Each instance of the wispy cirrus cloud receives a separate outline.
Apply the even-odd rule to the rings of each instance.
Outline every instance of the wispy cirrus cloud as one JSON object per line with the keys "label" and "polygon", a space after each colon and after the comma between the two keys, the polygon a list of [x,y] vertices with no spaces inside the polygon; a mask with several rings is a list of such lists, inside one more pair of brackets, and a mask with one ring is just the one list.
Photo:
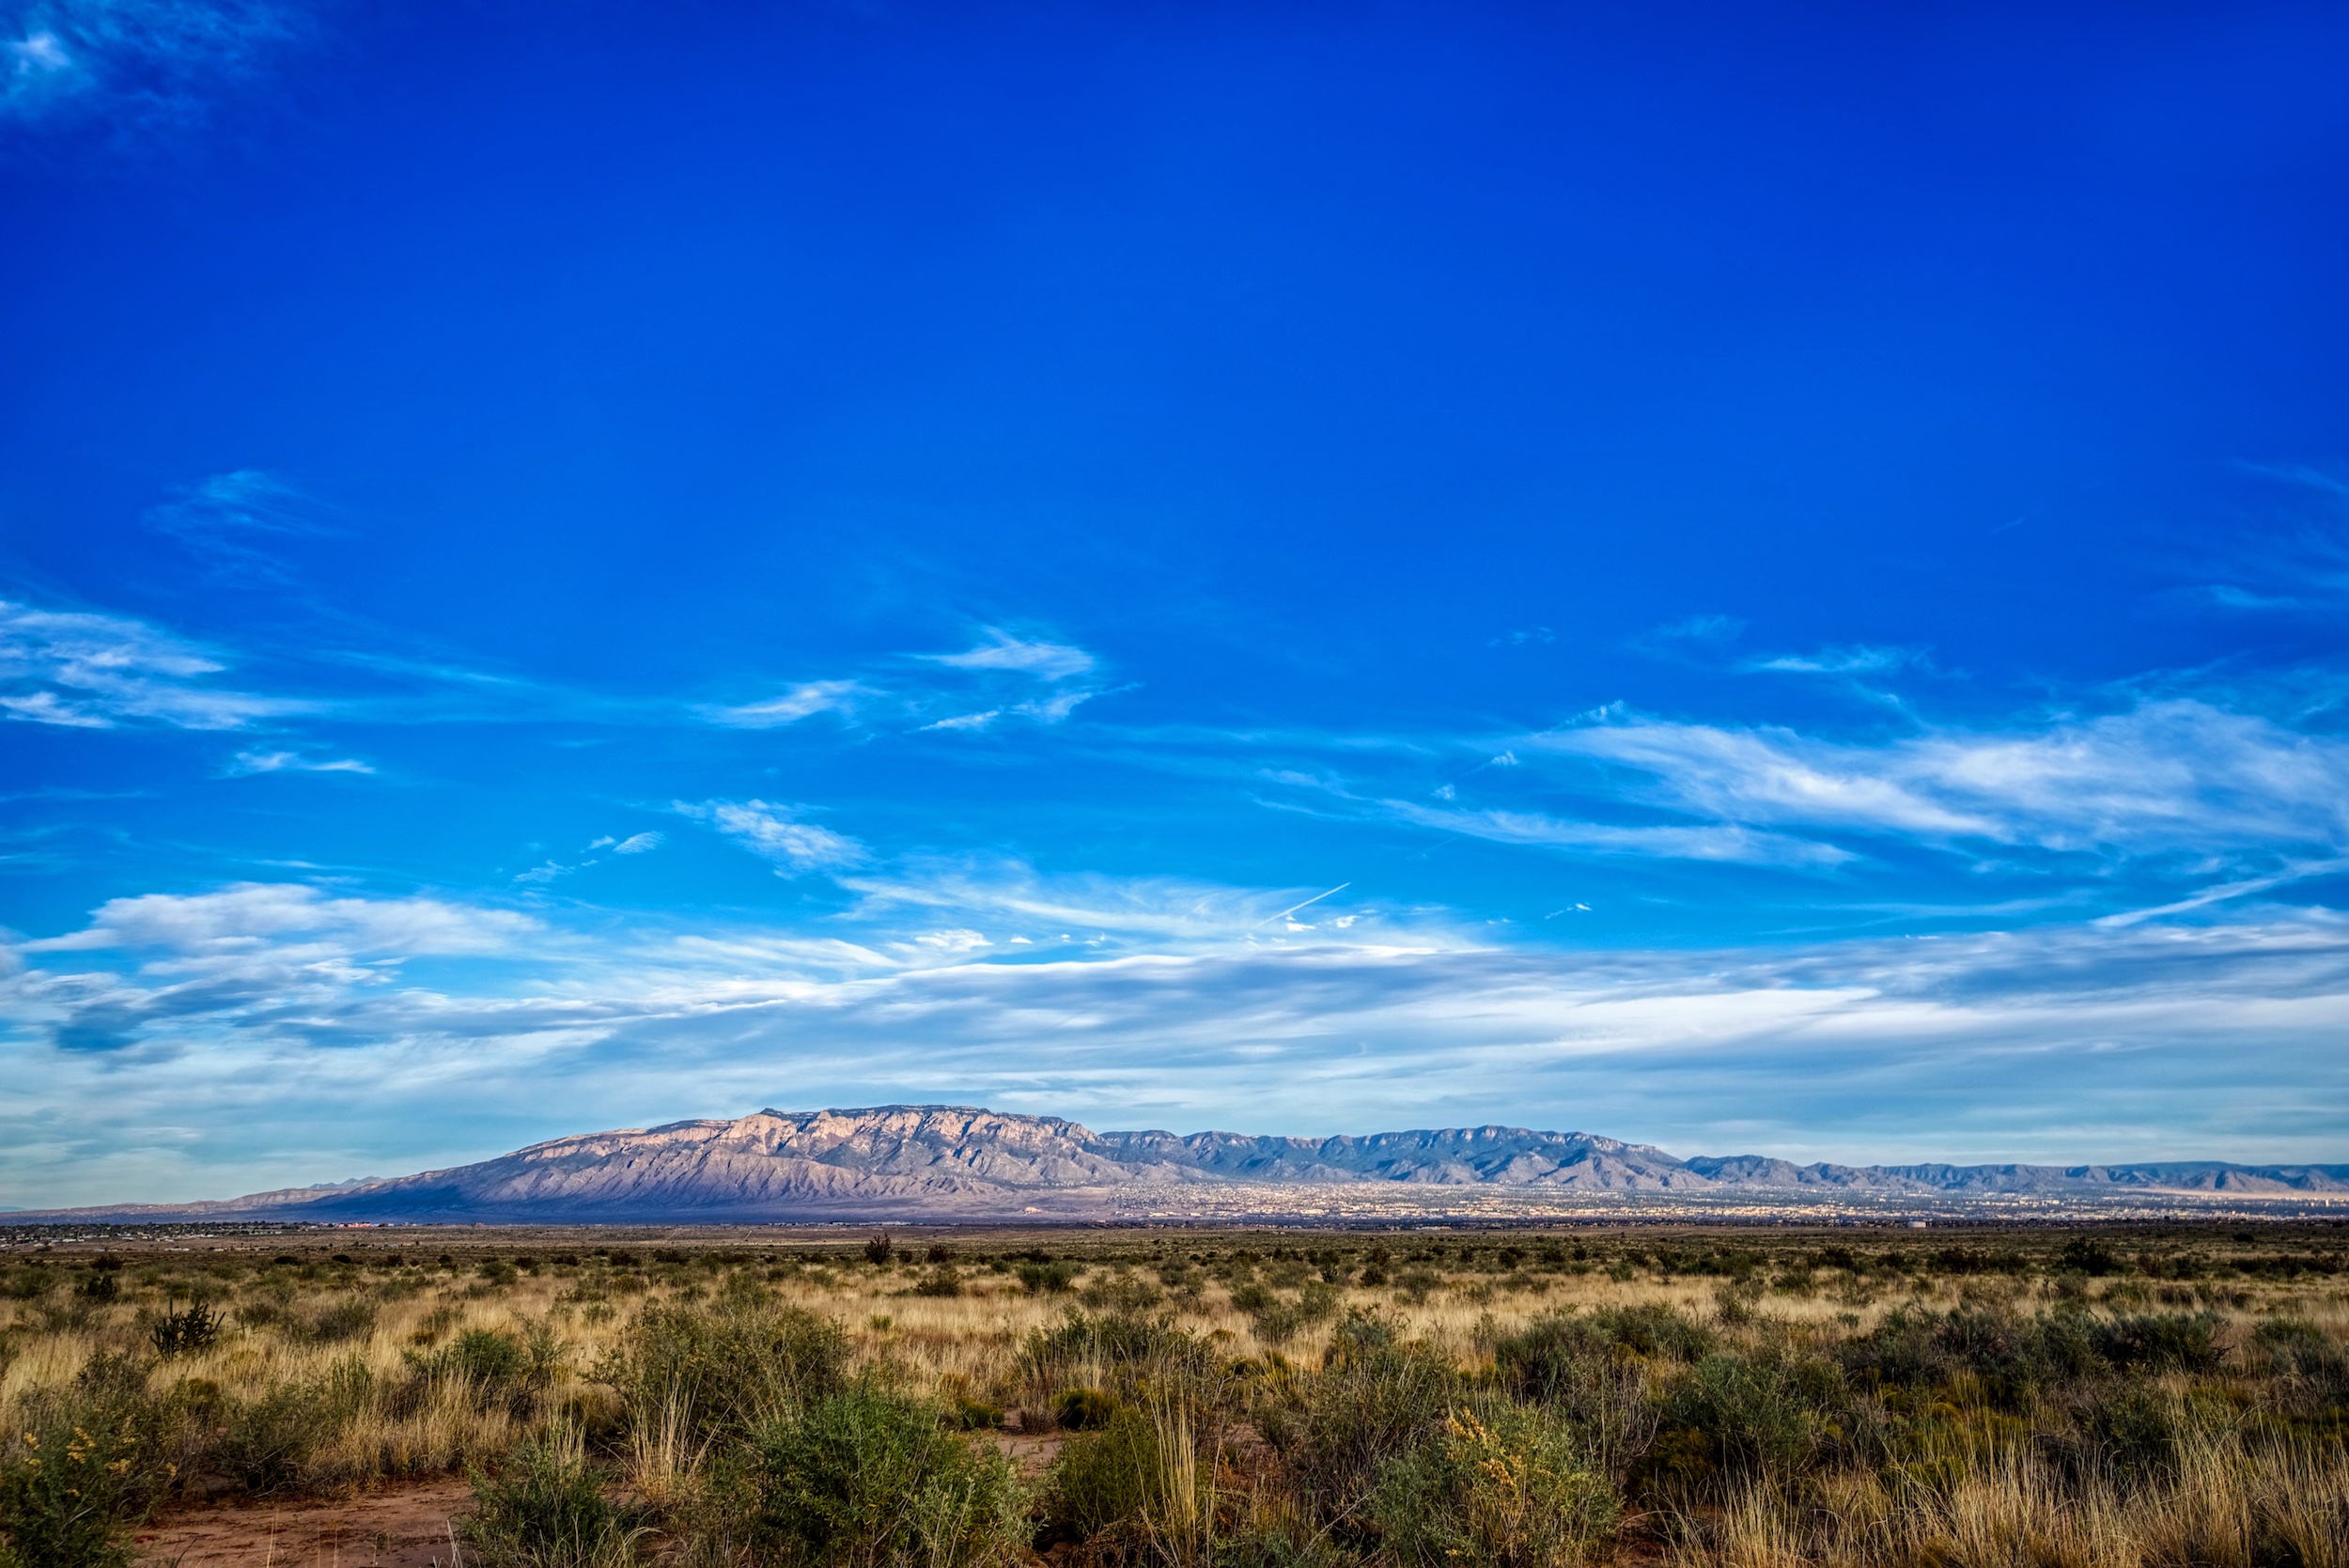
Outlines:
{"label": "wispy cirrus cloud", "polygon": [[861,699],[880,695],[855,679],[803,681],[775,696],[750,703],[703,709],[711,722],[727,727],[752,729],[784,727],[826,712],[853,717]]}
{"label": "wispy cirrus cloud", "polygon": [[2247,472],[2277,488],[2284,502],[2273,512],[2228,532],[2229,550],[2198,561],[2191,569],[2203,580],[2167,598],[2237,615],[2331,617],[2349,608],[2349,481],[2335,473],[2306,464],[2244,465]]}
{"label": "wispy cirrus cloud", "polygon": [[[0,1183],[11,1203],[182,1197],[477,1157],[552,1133],[752,1108],[949,1098],[1085,1115],[1103,1124],[1329,1132],[1492,1122],[1611,1132],[1688,1153],[1764,1151],[1850,1158],[2340,1157],[2349,1066],[2330,1046],[2349,1025],[2349,925],[2330,911],[2258,908],[2231,922],[2077,925],[1924,939],[1693,952],[1572,952],[1337,925],[1268,943],[1296,895],[1194,883],[1067,879],[985,864],[875,878],[854,933],[709,925],[649,933],[567,932],[511,911],[430,898],[368,899],[272,885],[114,901],[80,931],[15,945],[0,1001]],[[1018,932],[1114,926],[1122,940],[1031,956]],[[301,1170],[253,1171],[250,1127],[265,1114]],[[434,954],[469,959],[427,984],[404,971]],[[134,1150],[181,1148],[169,1188]],[[373,1109],[366,1151],[352,1156],[350,1105]]]}
{"label": "wispy cirrus cloud", "polygon": [[2146,701],[2123,712],[1995,728],[1937,726],[1875,745],[1821,740],[1794,731],[1626,719],[1549,732],[1521,743],[1529,750],[1602,760],[1646,776],[1626,792],[1634,799],[1725,822],[1896,835],[1942,844],[1970,840],[2051,850],[2121,855],[2273,853],[2349,847],[2349,740],[2295,732],[2264,716],[2231,711],[2197,698]]}
{"label": "wispy cirrus cloud", "polygon": [[739,704],[704,706],[700,711],[708,722],[729,728],[777,728],[830,712],[848,722],[883,726],[895,724],[916,733],[983,733],[1013,720],[1049,725],[1065,722],[1080,705],[1102,693],[1091,679],[1100,668],[1097,656],[1073,644],[987,628],[975,646],[958,652],[910,654],[876,665],[853,676],[797,681],[776,695]]}
{"label": "wispy cirrus cloud", "polygon": [[227,690],[209,683],[209,677],[225,672],[225,660],[191,642],[131,617],[79,612],[46,611],[0,599],[0,714],[19,721],[78,728],[104,729],[143,722],[194,730],[234,730],[315,709],[314,703]]}
{"label": "wispy cirrus cloud", "polygon": [[272,541],[330,534],[321,505],[280,475],[248,468],[216,474],[178,490],[169,500],[148,510],[143,520],[148,527],[178,540],[222,576],[265,582],[283,582],[289,574],[268,546]]}
{"label": "wispy cirrus cloud", "polygon": [[339,896],[306,884],[241,883],[201,894],[150,894],[109,900],[95,911],[89,924],[78,933],[22,943],[22,951],[36,953],[109,949],[156,949],[185,957],[253,952],[267,943],[293,938],[333,940],[359,953],[399,956],[494,952],[537,927],[537,922],[521,914],[442,899]]}
{"label": "wispy cirrus cloud", "polygon": [[711,800],[699,802],[676,802],[671,808],[680,815],[706,822],[750,851],[773,862],[776,876],[792,877],[842,870],[869,861],[869,851],[857,840],[799,818],[804,808],[776,804],[759,800]]}
{"label": "wispy cirrus cloud", "polygon": [[982,642],[962,653],[916,655],[927,662],[962,670],[1019,672],[1050,681],[1060,681],[1093,673],[1098,663],[1095,657],[1081,648],[1039,639],[1022,639],[996,628],[987,628]]}
{"label": "wispy cirrus cloud", "polygon": [[1807,674],[1844,676],[1890,674],[1927,663],[1927,656],[1922,650],[1906,647],[1857,644],[1823,648],[1809,654],[1779,655],[1751,659],[1740,667],[1750,672]]}
{"label": "wispy cirrus cloud", "polygon": [[8,10],[0,25],[0,120],[29,126],[102,119],[120,129],[153,130],[198,117],[225,85],[250,76],[268,54],[303,36],[310,28],[307,9],[269,0],[38,0]]}
{"label": "wispy cirrus cloud", "polygon": [[1497,843],[1553,847],[1600,855],[1619,855],[1781,866],[1829,866],[1855,860],[1853,853],[1831,845],[1733,824],[1678,825],[1631,825],[1571,819],[1531,811],[1436,807],[1407,800],[1380,800],[1376,805],[1391,819]]}
{"label": "wispy cirrus cloud", "polygon": [[225,772],[233,777],[286,772],[341,773],[371,775],[378,770],[371,765],[356,758],[320,758],[291,751],[247,750],[237,753]]}

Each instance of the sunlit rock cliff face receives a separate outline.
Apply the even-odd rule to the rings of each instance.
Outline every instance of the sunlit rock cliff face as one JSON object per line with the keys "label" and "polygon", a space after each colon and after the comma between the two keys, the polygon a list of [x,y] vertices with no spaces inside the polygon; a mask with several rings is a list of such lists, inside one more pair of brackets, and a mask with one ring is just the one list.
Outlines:
{"label": "sunlit rock cliff face", "polygon": [[2234,1166],[2212,1162],[2100,1166],[1803,1165],[1760,1156],[1681,1157],[1595,1135],[1489,1126],[1314,1139],[1152,1131],[1097,1133],[1072,1121],[959,1107],[894,1106],[858,1110],[759,1112],[735,1120],[700,1120],[557,1139],[476,1164],[398,1178],[263,1193],[222,1202],[48,1212],[81,1219],[482,1221],[494,1222],[713,1222],[861,1218],[1078,1218],[1244,1188],[1267,1209],[1319,1190],[1466,1188],[1555,1195],[1580,1193],[1704,1197],[1779,1193],[1887,1197],[2091,1196],[2132,1192],[2272,1194],[2349,1192],[2349,1166]]}

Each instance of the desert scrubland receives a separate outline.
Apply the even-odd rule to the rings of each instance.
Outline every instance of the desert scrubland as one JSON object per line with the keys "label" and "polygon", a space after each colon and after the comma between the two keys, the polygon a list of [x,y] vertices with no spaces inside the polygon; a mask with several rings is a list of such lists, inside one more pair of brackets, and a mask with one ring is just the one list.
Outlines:
{"label": "desert scrubland", "polygon": [[[2301,1225],[1973,1232],[1657,1230],[1530,1234],[1102,1231],[840,1238],[413,1231],[17,1249],[0,1268],[0,1564],[60,1568],[151,1560],[243,1560],[171,1546],[173,1523],[304,1498],[361,1512],[400,1489],[438,1484],[453,1516],[435,1560],[482,1564],[981,1564],[1032,1560],[1318,1568],[1355,1563],[1509,1568],[1640,1560],[1705,1568],[1806,1562],[1928,1568],[2349,1563],[2349,1231]],[[363,1539],[334,1560],[371,1561]]]}

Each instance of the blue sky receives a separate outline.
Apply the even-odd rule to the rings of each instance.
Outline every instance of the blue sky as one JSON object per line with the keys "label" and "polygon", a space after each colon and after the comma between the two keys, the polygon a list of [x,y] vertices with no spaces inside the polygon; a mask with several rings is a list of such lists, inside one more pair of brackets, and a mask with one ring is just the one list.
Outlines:
{"label": "blue sky", "polygon": [[0,9],[0,1204],[187,1197],[454,1163],[562,1132],[784,1107],[952,1099],[1129,1126],[1320,1133],[1494,1121],[1799,1157],[2349,1159],[2349,19],[2323,6],[394,5],[56,0]]}

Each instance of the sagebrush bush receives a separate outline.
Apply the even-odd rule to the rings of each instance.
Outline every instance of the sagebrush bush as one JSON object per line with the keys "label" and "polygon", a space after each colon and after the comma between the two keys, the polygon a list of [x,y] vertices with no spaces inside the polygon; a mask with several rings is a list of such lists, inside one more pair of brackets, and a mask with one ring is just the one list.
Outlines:
{"label": "sagebrush bush", "polygon": [[869,1376],[766,1425],[754,1439],[757,1529],[764,1539],[789,1559],[826,1568],[918,1562],[928,1568],[973,1568],[1012,1560],[1025,1549],[1027,1496],[1008,1461],[988,1442],[946,1430],[931,1403],[903,1396]]}
{"label": "sagebrush bush", "polygon": [[1603,1549],[1621,1514],[1617,1493],[1595,1462],[1583,1432],[1553,1412],[1503,1400],[1453,1410],[1440,1426],[1382,1467],[1368,1507],[1386,1557],[1416,1568],[1569,1568],[1594,1560]]}
{"label": "sagebrush bush", "polygon": [[16,1410],[15,1430],[0,1435],[0,1544],[27,1568],[115,1568],[131,1560],[129,1531],[150,1513],[178,1472],[172,1458],[186,1414],[178,1403],[148,1394],[143,1365],[130,1356],[101,1354],[91,1357],[70,1386]]}
{"label": "sagebrush bush", "polygon": [[1459,1388],[1458,1372],[1428,1344],[1406,1341],[1396,1321],[1377,1312],[1356,1311],[1337,1325],[1321,1371],[1270,1396],[1258,1422],[1290,1466],[1309,1510],[1325,1521],[1346,1520],[1357,1513],[1388,1463],[1433,1430],[1448,1414]]}
{"label": "sagebrush bush", "polygon": [[1062,1539],[1085,1542],[1136,1523],[1150,1499],[1158,1464],[1155,1434],[1143,1413],[1129,1405],[1110,1407],[1101,1418],[1073,1427],[1076,1434],[1065,1443],[1047,1478],[1047,1499],[1050,1520]]}
{"label": "sagebrush bush", "polygon": [[718,1439],[738,1440],[770,1421],[839,1390],[846,1383],[848,1356],[847,1336],[838,1323],[801,1309],[764,1310],[739,1301],[723,1300],[711,1305],[648,1304],[594,1375],[617,1389],[638,1424],[676,1421],[681,1442],[697,1447]]}
{"label": "sagebrush bush", "polygon": [[517,1447],[494,1471],[474,1470],[470,1476],[476,1507],[465,1523],[464,1533],[474,1560],[485,1568],[626,1568],[636,1560],[636,1544],[641,1534],[605,1497],[600,1478],[587,1463],[578,1429],[565,1426],[546,1431]]}

